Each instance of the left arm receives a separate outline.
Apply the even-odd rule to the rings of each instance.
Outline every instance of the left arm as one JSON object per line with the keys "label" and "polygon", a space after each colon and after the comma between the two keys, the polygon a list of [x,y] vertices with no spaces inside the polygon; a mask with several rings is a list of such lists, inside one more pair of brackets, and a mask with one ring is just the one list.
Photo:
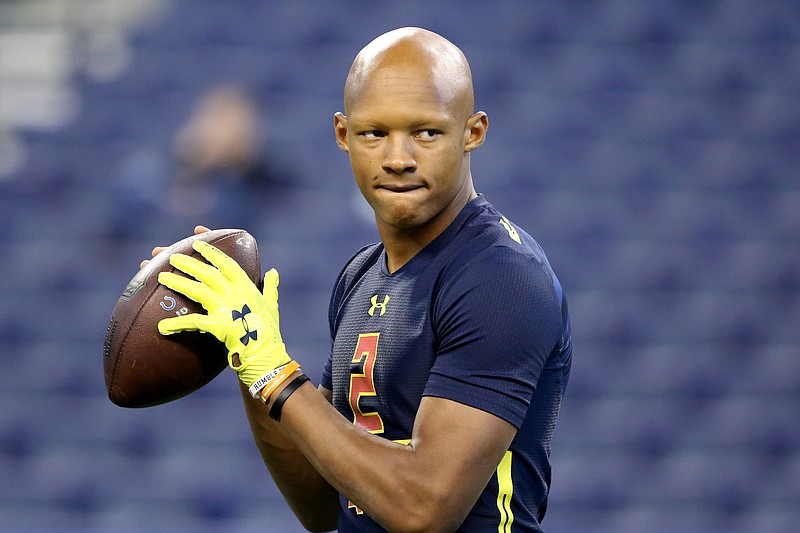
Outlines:
{"label": "left arm", "polygon": [[[495,471],[516,433],[516,427],[492,414],[446,399],[424,396],[418,411],[409,445],[398,444],[362,430],[340,415],[308,382],[290,396],[283,407],[280,426],[320,474],[334,487],[389,531],[430,532],[455,530],[465,518]],[[267,416],[268,405],[261,410],[261,416]]]}

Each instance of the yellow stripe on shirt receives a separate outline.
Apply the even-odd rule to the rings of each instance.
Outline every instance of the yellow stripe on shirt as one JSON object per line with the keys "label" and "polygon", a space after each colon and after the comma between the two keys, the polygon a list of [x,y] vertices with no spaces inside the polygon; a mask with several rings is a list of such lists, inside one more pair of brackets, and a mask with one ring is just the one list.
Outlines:
{"label": "yellow stripe on shirt", "polygon": [[500,515],[500,522],[498,526],[498,533],[510,533],[514,518],[511,506],[511,501],[513,494],[513,483],[511,471],[512,465],[512,453],[509,449],[505,454],[498,466],[497,471],[498,488],[497,505]]}

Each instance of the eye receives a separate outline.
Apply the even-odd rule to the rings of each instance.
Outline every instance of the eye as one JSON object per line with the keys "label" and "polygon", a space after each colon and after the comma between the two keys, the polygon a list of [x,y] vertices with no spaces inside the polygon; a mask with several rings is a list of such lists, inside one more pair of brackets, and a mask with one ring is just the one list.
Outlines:
{"label": "eye", "polygon": [[416,137],[422,140],[431,140],[435,138],[442,133],[441,131],[433,129],[425,129],[417,132]]}
{"label": "eye", "polygon": [[364,137],[365,139],[370,140],[381,138],[386,136],[385,132],[378,130],[369,130],[360,133],[360,136]]}

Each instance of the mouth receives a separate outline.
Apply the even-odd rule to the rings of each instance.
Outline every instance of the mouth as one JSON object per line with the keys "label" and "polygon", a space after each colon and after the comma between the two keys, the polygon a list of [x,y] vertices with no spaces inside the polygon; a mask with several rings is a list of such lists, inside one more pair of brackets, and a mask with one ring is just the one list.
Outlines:
{"label": "mouth", "polygon": [[391,192],[400,193],[408,192],[424,188],[424,186],[420,184],[395,184],[390,183],[386,184],[382,184],[377,187],[379,189],[383,189]]}

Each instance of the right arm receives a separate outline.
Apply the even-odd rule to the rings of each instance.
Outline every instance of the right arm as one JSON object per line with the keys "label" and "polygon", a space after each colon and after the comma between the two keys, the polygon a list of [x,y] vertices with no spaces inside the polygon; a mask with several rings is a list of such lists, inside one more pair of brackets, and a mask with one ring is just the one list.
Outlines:
{"label": "right arm", "polygon": [[[262,458],[274,481],[302,525],[309,531],[330,531],[336,529],[338,509],[338,493],[317,471],[308,461],[278,423],[263,414],[264,404],[258,399],[253,399],[242,381],[238,380],[247,417],[253,437]],[[319,392],[329,404],[332,399],[332,392],[321,386]],[[199,225],[195,227],[194,234],[200,234],[211,230],[207,227]],[[153,257],[166,248],[160,246],[153,249],[152,253]],[[149,261],[145,260],[140,263],[140,269],[144,267]]]}
{"label": "right arm", "polygon": [[[277,422],[263,415],[264,403],[252,397],[245,386],[240,381],[240,387],[247,416],[254,439],[262,458],[274,481],[294,513],[308,531],[330,531],[336,529],[338,508],[338,493],[317,471],[308,461]],[[331,402],[332,394],[327,388],[320,387],[319,392],[327,401]]]}

